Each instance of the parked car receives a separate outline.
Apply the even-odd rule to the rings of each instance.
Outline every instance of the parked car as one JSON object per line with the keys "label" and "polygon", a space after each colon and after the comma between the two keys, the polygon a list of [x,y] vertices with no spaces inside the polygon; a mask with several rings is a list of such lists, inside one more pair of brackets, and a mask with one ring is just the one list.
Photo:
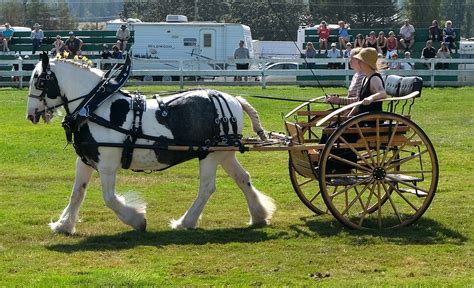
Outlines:
{"label": "parked car", "polygon": [[[265,76],[265,81],[268,82],[295,82],[296,80],[296,75],[291,75],[293,74],[291,72],[279,71],[276,70],[299,70],[299,64],[294,62],[276,62],[278,63],[273,63],[268,65],[263,69],[267,71],[268,71],[274,75],[271,75]],[[259,77],[260,82],[262,79],[262,77]],[[264,73],[267,74],[267,72]]]}

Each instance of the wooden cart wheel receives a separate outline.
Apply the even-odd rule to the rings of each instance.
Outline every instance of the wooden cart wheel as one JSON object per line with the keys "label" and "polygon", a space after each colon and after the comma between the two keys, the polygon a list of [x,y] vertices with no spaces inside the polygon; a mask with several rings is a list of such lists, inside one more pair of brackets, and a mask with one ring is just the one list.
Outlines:
{"label": "wooden cart wheel", "polygon": [[319,165],[319,183],[322,197],[328,208],[335,218],[347,227],[364,229],[379,228],[391,228],[409,225],[422,216],[429,206],[435,194],[438,181],[438,163],[436,154],[432,144],[427,136],[421,128],[409,119],[396,114],[385,112],[372,112],[359,115],[345,122],[331,134],[321,154]]}
{"label": "wooden cart wheel", "polygon": [[326,206],[321,196],[320,190],[317,181],[316,177],[309,177],[303,176],[297,172],[293,166],[291,158],[289,160],[289,173],[291,182],[294,190],[299,198],[303,203],[308,208],[315,213],[319,215],[328,213]]}

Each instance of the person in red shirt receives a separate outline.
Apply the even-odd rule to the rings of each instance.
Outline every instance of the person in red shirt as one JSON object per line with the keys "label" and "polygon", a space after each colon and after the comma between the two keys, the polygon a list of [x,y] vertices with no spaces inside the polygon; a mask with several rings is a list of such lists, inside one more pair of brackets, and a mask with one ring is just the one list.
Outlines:
{"label": "person in red shirt", "polygon": [[330,34],[330,30],[327,26],[327,23],[324,21],[322,21],[319,26],[318,31],[319,37],[319,52],[317,53],[321,54],[321,51],[322,49],[327,50],[327,45]]}

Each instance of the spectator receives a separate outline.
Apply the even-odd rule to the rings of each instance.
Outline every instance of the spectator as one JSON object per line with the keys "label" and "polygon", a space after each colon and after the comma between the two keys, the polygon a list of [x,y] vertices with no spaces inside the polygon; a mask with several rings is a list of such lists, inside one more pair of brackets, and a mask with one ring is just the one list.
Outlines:
{"label": "spectator", "polygon": [[395,53],[397,53],[397,49],[398,43],[396,36],[395,38],[395,33],[392,31],[389,32],[389,37],[387,38],[386,45],[387,52],[386,53],[386,57],[387,59],[391,59],[392,55]]}
{"label": "spectator", "polygon": [[408,61],[412,59],[411,56],[411,52],[407,51],[404,54],[405,58],[404,59],[408,62],[400,62],[400,69],[403,70],[413,70],[415,66],[416,65],[412,62],[410,62]]}
{"label": "spectator", "polygon": [[5,23],[5,28],[2,32],[3,44],[3,51],[9,52],[10,51],[9,46],[9,44],[13,44],[13,39],[14,31],[11,27],[9,23]]}
{"label": "spectator", "polygon": [[349,26],[343,21],[339,21],[338,23],[340,27],[339,26],[338,35],[338,39],[341,51],[346,47],[347,42],[349,42],[349,35],[348,28]]}
{"label": "spectator", "polygon": [[380,30],[379,35],[377,38],[377,47],[378,53],[382,53],[385,56],[387,52],[387,39],[384,35],[384,32]]}
{"label": "spectator", "polygon": [[447,44],[449,49],[455,49],[456,47],[455,43],[456,35],[456,34],[453,28],[452,27],[452,22],[453,21],[449,20],[445,22],[445,27],[443,30],[443,41]]}
{"label": "spectator", "polygon": [[346,48],[344,52],[343,53],[343,58],[350,58],[352,54],[352,45],[349,41],[346,45]]}
{"label": "spectator", "polygon": [[73,56],[79,55],[81,54],[81,50],[83,43],[83,41],[76,37],[74,33],[73,31],[69,32],[69,37],[65,42],[65,50]]}
{"label": "spectator", "polygon": [[63,40],[62,40],[60,35],[56,35],[56,38],[53,44],[54,44],[54,48],[51,50],[51,54],[54,55],[60,54],[62,57],[64,50],[65,52],[65,44]]}
{"label": "spectator", "polygon": [[378,52],[379,53],[377,45],[377,39],[375,31],[371,31],[365,41],[366,47],[371,47],[377,50]]}
{"label": "spectator", "polygon": [[112,48],[112,58],[115,59],[123,59],[123,54],[117,45],[114,45]]}
{"label": "spectator", "polygon": [[[336,43],[332,43],[331,45],[331,49],[327,51],[327,57],[333,59],[341,58],[341,52],[340,50],[336,48]],[[340,67],[340,62],[329,62],[328,64],[328,68],[331,69],[339,69]]]}
{"label": "spectator", "polygon": [[321,54],[321,50],[323,49],[325,50],[324,54],[325,53],[328,48],[327,43],[328,45],[328,41],[330,34],[330,30],[327,26],[327,23],[324,21],[322,21],[319,26],[318,28],[319,40],[319,49],[318,53]]}
{"label": "spectator", "polygon": [[432,24],[428,29],[429,31],[428,40],[432,40],[434,42],[439,41],[437,42],[442,42],[442,30],[439,28],[438,21],[433,19]]}
{"label": "spectator", "polygon": [[130,37],[130,32],[126,24],[122,24],[120,28],[117,30],[116,35],[117,41],[117,45],[119,48],[119,50],[126,51],[128,42],[131,36]]}
{"label": "spectator", "polygon": [[365,48],[366,46],[365,40],[362,34],[358,33],[360,34],[357,34],[354,42],[354,47],[357,48]]}
{"label": "spectator", "polygon": [[396,61],[398,60],[398,55],[397,53],[393,53],[392,55],[391,62],[389,64],[389,69],[392,70],[400,70],[401,68],[400,62]]}
{"label": "spectator", "polygon": [[[239,48],[237,48],[234,52],[234,59],[250,59],[249,50],[243,46],[245,43],[244,40],[240,40],[239,44]],[[237,63],[236,66],[237,70],[248,70],[249,68],[249,63]],[[242,81],[242,77],[240,76],[236,76],[233,81]],[[247,77],[245,77],[245,81],[247,81]]]}
{"label": "spectator", "polygon": [[[432,40],[428,40],[426,43],[426,45],[423,49],[421,58],[424,59],[428,59],[435,58],[436,54],[436,50],[432,47]],[[431,68],[431,64],[429,63],[425,63],[425,66],[429,69]]]}
{"label": "spectator", "polygon": [[103,44],[103,52],[101,54],[101,58],[104,59],[108,59],[113,58],[113,56],[111,52],[110,52],[107,44]]}
{"label": "spectator", "polygon": [[[305,57],[306,58],[316,58],[316,50],[315,50],[312,42],[308,42],[306,46]],[[307,63],[308,67],[308,69],[313,69],[314,67],[314,63]]]}
{"label": "spectator", "polygon": [[406,51],[410,51],[415,41],[414,34],[415,36],[415,31],[414,26],[410,24],[408,19],[404,20],[404,24],[400,29],[400,43]]}
{"label": "spectator", "polygon": [[[437,51],[436,58],[441,59],[451,59],[451,53],[446,43],[442,41],[440,49]],[[437,63],[436,68],[439,69],[449,69],[449,63]]]}
{"label": "spectator", "polygon": [[41,26],[37,23],[35,23],[33,27],[33,29],[31,33],[32,45],[33,45],[32,54],[36,54],[35,53],[39,48],[41,45],[44,38],[44,34],[42,29],[40,29]]}

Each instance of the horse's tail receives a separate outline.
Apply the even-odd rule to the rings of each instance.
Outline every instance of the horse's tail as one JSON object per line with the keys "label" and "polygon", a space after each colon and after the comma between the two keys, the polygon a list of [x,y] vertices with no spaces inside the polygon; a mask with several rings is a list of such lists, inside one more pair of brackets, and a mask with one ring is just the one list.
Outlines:
{"label": "horse's tail", "polygon": [[251,120],[253,131],[262,139],[260,140],[266,141],[267,139],[263,128],[260,121],[258,113],[254,107],[243,98],[238,96],[236,98],[242,106],[243,110],[247,113]]}

